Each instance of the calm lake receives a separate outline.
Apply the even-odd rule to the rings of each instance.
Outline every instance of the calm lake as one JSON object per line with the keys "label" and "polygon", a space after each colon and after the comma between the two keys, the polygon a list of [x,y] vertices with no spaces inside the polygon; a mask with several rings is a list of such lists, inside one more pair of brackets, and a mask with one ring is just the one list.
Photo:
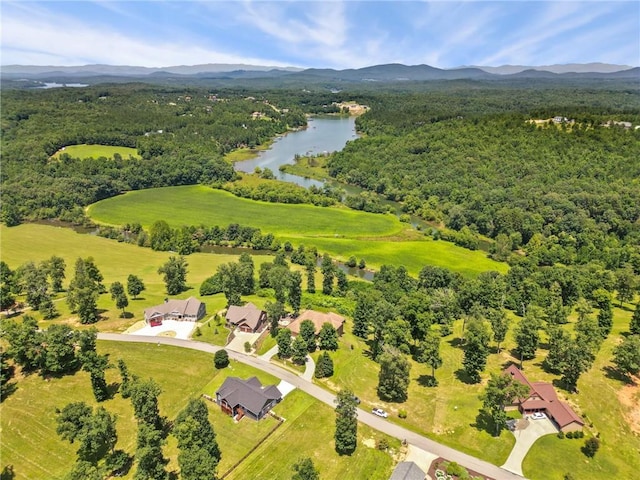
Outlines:
{"label": "calm lake", "polygon": [[253,173],[256,167],[263,169],[268,168],[281,180],[297,184],[306,188],[312,186],[323,187],[323,182],[285,173],[278,170],[281,165],[294,163],[295,155],[307,156],[338,151],[343,149],[348,141],[358,138],[355,127],[355,117],[338,117],[326,116],[324,117],[313,117],[308,120],[308,125],[306,129],[288,133],[283,136],[277,137],[272,145],[268,150],[260,151],[257,157],[250,160],[235,163],[234,168],[241,172]]}

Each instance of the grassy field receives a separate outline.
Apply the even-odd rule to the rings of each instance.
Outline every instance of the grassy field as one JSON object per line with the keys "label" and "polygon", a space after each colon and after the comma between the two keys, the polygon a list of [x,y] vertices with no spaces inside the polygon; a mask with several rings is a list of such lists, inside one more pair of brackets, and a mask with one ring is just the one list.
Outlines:
{"label": "grassy field", "polygon": [[[17,379],[15,391],[3,401],[0,422],[2,429],[0,443],[2,450],[1,468],[12,464],[17,479],[45,480],[63,479],[75,461],[77,446],[61,440],[55,432],[55,410],[73,401],[83,401],[95,406],[87,373],[79,372],[74,375],[45,380],[35,375]],[[330,408],[303,393],[294,392],[275,409],[288,419],[263,447],[249,457],[230,478],[290,478],[292,465],[302,455],[312,456],[320,468],[324,478],[339,478],[333,473],[352,474],[351,478],[388,478],[393,459],[386,453],[361,445],[354,457],[337,457],[331,444],[333,433],[333,415]],[[164,390],[159,398],[160,413],[173,420],[190,398],[214,392],[229,374],[246,378],[255,374],[265,384],[278,383],[275,378],[233,361],[228,369],[218,371],[213,368],[211,354],[151,344],[127,344],[99,341],[98,346],[99,353],[107,353],[114,364],[120,358],[124,359],[131,372],[143,378],[154,378]],[[258,422],[246,420],[236,424],[211,403],[209,412],[223,456],[219,468],[219,473],[225,472],[254,447],[277,423],[271,418]],[[118,447],[132,454],[135,450],[136,427],[130,402],[117,395],[102,404],[109,412],[117,414]],[[175,471],[178,467],[176,441],[170,436],[164,451],[170,462],[167,469]],[[117,370],[107,370],[107,380],[111,383],[119,381]],[[362,438],[374,438],[381,435],[361,427]],[[308,434],[308,427],[319,433],[303,442],[299,440]],[[243,472],[265,472],[266,477],[246,476]],[[133,478],[133,469],[125,478]]]}
{"label": "grassy field", "polygon": [[96,159],[102,157],[112,159],[115,154],[120,154],[121,157],[125,159],[131,157],[136,158],[140,158],[136,148],[90,144],[92,145],[83,144],[79,145],[72,145],[64,147],[56,152],[51,158],[58,159],[64,152],[74,158],[78,158],[83,159],[88,158],[92,158]]}
{"label": "grassy field", "polygon": [[316,245],[321,252],[327,252],[336,258],[346,260],[352,255],[366,259],[368,267],[377,268],[384,264],[405,265],[412,274],[417,274],[425,264],[442,266],[472,276],[489,269],[505,273],[508,265],[488,259],[485,252],[464,249],[449,242],[434,241],[410,229],[391,215],[372,214],[341,208],[325,208],[308,205],[287,205],[253,201],[236,197],[228,193],[202,186],[188,186],[135,191],[99,202],[89,207],[88,212],[95,221],[116,225],[136,221],[147,227],[159,219],[165,219],[173,226],[206,224],[224,226],[233,223],[258,227],[265,233],[272,233],[283,241],[289,241],[294,245]]}
{"label": "grassy field", "polygon": [[[97,325],[99,329],[109,331],[123,331],[130,325],[143,318],[143,309],[162,302],[166,296],[165,285],[157,270],[172,254],[168,252],[160,252],[87,234],[78,234],[71,229],[33,224],[26,224],[10,228],[0,225],[0,257],[13,269],[28,261],[41,262],[56,254],[66,261],[66,286],[73,276],[73,267],[77,258],[93,257],[104,278],[104,283],[107,288],[113,281],[119,281],[126,285],[127,275],[132,274],[139,276],[145,284],[146,289],[137,300],[130,299],[126,311],[131,314],[128,318],[121,318],[109,294],[100,295],[98,306],[103,318]],[[187,257],[188,267],[187,281],[189,289],[181,294],[178,298],[186,298],[192,295],[199,297],[199,287],[204,279],[214,274],[218,265],[237,260],[237,255],[195,253]],[[206,305],[208,313],[212,315],[222,309],[226,304],[224,297],[220,295],[200,298]],[[62,292],[59,296],[56,305],[63,319],[71,316]],[[257,272],[260,263],[273,260],[271,256],[253,256]]]}

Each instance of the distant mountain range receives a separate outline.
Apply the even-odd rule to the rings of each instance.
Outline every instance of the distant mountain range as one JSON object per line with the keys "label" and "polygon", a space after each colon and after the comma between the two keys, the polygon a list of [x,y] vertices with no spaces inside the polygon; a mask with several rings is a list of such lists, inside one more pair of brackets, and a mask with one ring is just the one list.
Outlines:
{"label": "distant mountain range", "polygon": [[449,69],[442,69],[426,65],[388,64],[345,70],[247,65],[241,64],[207,64],[188,66],[176,66],[156,68],[129,66],[95,65],[75,66],[37,66],[9,65],[0,67],[0,75],[3,81],[12,80],[72,82],[81,80],[90,83],[97,83],[113,81],[162,81],[181,80],[202,81],[215,79],[223,81],[263,79],[267,81],[277,80],[288,84],[304,82],[343,85],[374,82],[391,83],[439,80],[487,80],[532,78],[605,78],[640,79],[640,67],[595,63],[543,66],[530,66],[508,65],[497,67],[472,66]]}

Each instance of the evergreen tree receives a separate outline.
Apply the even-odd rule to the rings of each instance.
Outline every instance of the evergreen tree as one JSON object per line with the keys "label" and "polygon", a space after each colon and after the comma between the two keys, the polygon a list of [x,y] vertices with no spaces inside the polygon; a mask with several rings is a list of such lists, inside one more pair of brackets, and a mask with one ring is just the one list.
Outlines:
{"label": "evergreen tree", "polygon": [[373,295],[367,292],[357,296],[353,317],[353,334],[358,337],[362,338],[366,338],[369,333],[370,320],[374,312],[375,306],[375,300]]}
{"label": "evergreen tree", "polygon": [[335,400],[336,406],[336,421],[334,438],[336,452],[341,455],[350,455],[357,449],[357,407],[354,394],[351,390],[345,389],[339,391]]}
{"label": "evergreen tree", "polygon": [[410,380],[409,374],[411,366],[406,357],[401,352],[396,349],[385,347],[384,351],[379,357],[380,368],[377,391],[380,398],[385,401],[404,402],[408,396],[408,388]]}
{"label": "evergreen tree", "polygon": [[307,319],[301,322],[299,336],[306,342],[308,351],[310,352],[314,352],[317,346],[316,344],[315,325],[312,321]]}
{"label": "evergreen tree", "polygon": [[322,288],[322,293],[326,295],[331,295],[333,291],[334,273],[334,267],[330,256],[325,253],[322,260],[321,269],[323,277]]}
{"label": "evergreen tree", "polygon": [[96,401],[101,402],[109,398],[108,388],[105,377],[105,370],[110,367],[107,355],[99,355],[94,351],[81,354],[81,360],[83,365],[82,369],[90,374],[92,390]]}
{"label": "evergreen tree", "polygon": [[241,289],[241,295],[252,295],[255,291],[255,281],[254,277],[255,271],[255,266],[252,257],[247,253],[243,253],[239,258],[238,262],[240,267]]}
{"label": "evergreen tree", "polygon": [[338,268],[335,271],[337,282],[337,292],[336,292],[338,296],[344,296],[348,289],[348,281],[346,273],[342,269]]}
{"label": "evergreen tree", "polygon": [[296,271],[291,272],[289,279],[289,286],[288,299],[294,314],[296,317],[300,310],[302,294],[302,276],[300,272]]}
{"label": "evergreen tree", "polygon": [[307,293],[315,293],[315,274],[316,268],[315,263],[315,259],[309,261],[306,265],[307,279]]}
{"label": "evergreen tree", "polygon": [[334,372],[334,368],[333,361],[330,356],[328,352],[324,351],[319,355],[318,360],[314,374],[316,378],[324,378],[332,376]]}
{"label": "evergreen tree", "polygon": [[272,303],[268,301],[265,304],[265,310],[267,315],[267,319],[270,325],[270,333],[272,337],[276,337],[278,333],[279,329],[278,324],[279,320],[283,317],[285,312],[283,304],[279,302]]}
{"label": "evergreen tree", "polygon": [[216,351],[214,355],[214,365],[216,369],[221,369],[226,368],[229,364],[229,357],[227,351],[223,349]]}
{"label": "evergreen tree", "polygon": [[291,343],[291,332],[288,328],[284,328],[279,330],[277,335],[276,340],[278,347],[278,357],[282,359],[290,358],[292,354]]}
{"label": "evergreen tree", "polygon": [[118,367],[120,374],[121,379],[120,388],[120,392],[123,398],[129,398],[131,394],[131,390],[132,384],[135,380],[134,378],[130,377],[127,365],[126,364],[123,359],[118,359]]}
{"label": "evergreen tree", "polygon": [[329,322],[325,322],[322,326],[318,335],[318,345],[319,349],[324,350],[330,350],[334,351],[338,349],[338,337],[336,329]]}
{"label": "evergreen tree", "polygon": [[299,335],[293,339],[291,347],[291,353],[292,361],[297,364],[301,365],[305,364],[308,350],[307,342]]}

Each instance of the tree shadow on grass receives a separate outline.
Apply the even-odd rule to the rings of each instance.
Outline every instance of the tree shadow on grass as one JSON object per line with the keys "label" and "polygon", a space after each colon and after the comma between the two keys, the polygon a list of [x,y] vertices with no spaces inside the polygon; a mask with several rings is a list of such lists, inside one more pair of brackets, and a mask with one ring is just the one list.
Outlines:
{"label": "tree shadow on grass", "polygon": [[121,384],[118,382],[114,382],[107,385],[107,395],[108,399],[113,399],[118,392]]}
{"label": "tree shadow on grass", "polygon": [[16,475],[12,464],[5,466],[0,473],[0,480],[14,480],[16,477]]}
{"label": "tree shadow on grass", "polygon": [[451,346],[455,348],[462,347],[464,340],[460,338],[457,337],[450,340],[448,340],[448,342]]}
{"label": "tree shadow on grass", "polygon": [[416,379],[419,385],[423,387],[435,387],[439,384],[438,383],[437,379],[433,376],[429,375],[421,375]]}
{"label": "tree shadow on grass", "polygon": [[490,415],[489,415],[482,409],[478,414],[475,419],[475,423],[471,423],[470,426],[477,429],[479,431],[485,431],[493,436],[495,429],[495,425]]}
{"label": "tree shadow on grass", "polygon": [[128,312],[128,311],[123,313],[118,317],[120,318],[129,319],[134,318],[134,314],[132,312]]}
{"label": "tree shadow on grass", "polygon": [[603,370],[608,378],[619,381],[625,384],[634,385],[635,383],[633,379],[622,373],[614,367],[608,366],[604,366]]}
{"label": "tree shadow on grass", "polygon": [[[5,402],[3,401],[17,391],[17,382],[8,382],[1,386],[2,387],[0,391],[0,403]],[[0,480],[3,478],[5,477],[0,477]]]}
{"label": "tree shadow on grass", "polygon": [[477,383],[478,382],[473,381],[473,380],[464,369],[460,368],[461,369],[457,369],[454,373],[457,379],[463,383],[469,385],[473,385]]}

